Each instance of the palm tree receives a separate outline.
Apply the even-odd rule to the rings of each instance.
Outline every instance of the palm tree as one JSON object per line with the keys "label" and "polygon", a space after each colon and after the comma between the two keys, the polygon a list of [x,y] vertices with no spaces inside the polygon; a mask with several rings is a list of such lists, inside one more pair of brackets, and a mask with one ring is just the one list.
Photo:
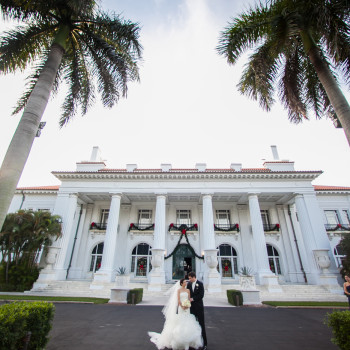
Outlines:
{"label": "palm tree", "polygon": [[243,52],[255,47],[255,51],[251,54],[243,72],[238,87],[240,92],[260,102],[261,107],[269,111],[274,102],[274,95],[277,88],[280,99],[288,111],[290,121],[297,123],[308,118],[307,109],[313,109],[317,118],[324,116],[332,118],[334,122],[340,122],[350,146],[350,107],[339,86],[337,75],[342,75],[349,86],[350,80],[350,4],[348,0],[272,0],[259,4],[236,17],[221,34],[217,52],[226,57],[229,64],[235,64]]}
{"label": "palm tree", "polygon": [[52,240],[60,237],[62,228],[60,216],[54,215],[47,211],[31,211],[19,210],[18,212],[7,214],[0,235],[0,250],[2,259],[0,263],[6,266],[5,268],[6,282],[8,281],[9,266],[14,265],[20,265],[30,269],[34,267],[37,262],[35,258],[40,250],[44,248],[46,249],[52,244]]}
{"label": "palm tree", "polygon": [[62,80],[68,84],[68,92],[62,107],[61,126],[65,125],[77,112],[79,107],[83,116],[95,100],[94,82],[96,82],[104,106],[111,107],[122,97],[126,97],[128,81],[139,81],[137,64],[141,56],[142,48],[138,41],[139,35],[139,25],[124,20],[117,15],[104,13],[96,6],[96,1],[89,0],[0,0],[0,7],[5,17],[21,20],[25,24],[3,34],[0,38],[0,73],[11,73],[34,65],[34,71],[29,78],[28,88],[20,99],[14,113],[24,110],[21,119],[5,156],[0,172],[0,229],[3,223],[15,190],[29,154],[51,92],[56,92]]}

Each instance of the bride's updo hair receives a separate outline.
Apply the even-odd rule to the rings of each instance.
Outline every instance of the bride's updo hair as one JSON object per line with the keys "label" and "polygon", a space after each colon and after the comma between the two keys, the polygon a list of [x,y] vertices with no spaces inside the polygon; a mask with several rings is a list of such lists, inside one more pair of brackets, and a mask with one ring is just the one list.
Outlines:
{"label": "bride's updo hair", "polygon": [[180,281],[180,286],[182,286],[183,282],[187,280],[184,278],[183,277]]}

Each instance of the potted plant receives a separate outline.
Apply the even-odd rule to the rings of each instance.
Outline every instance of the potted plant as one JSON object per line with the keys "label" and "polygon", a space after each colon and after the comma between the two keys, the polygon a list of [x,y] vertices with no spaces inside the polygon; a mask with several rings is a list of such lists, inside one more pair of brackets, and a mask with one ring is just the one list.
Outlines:
{"label": "potted plant", "polygon": [[256,285],[255,281],[254,272],[250,267],[245,266],[241,268],[239,272],[239,279],[242,290],[249,290],[256,289]]}
{"label": "potted plant", "polygon": [[127,272],[126,267],[120,267],[117,269],[116,280],[115,278],[116,286],[119,287],[127,287],[129,283],[130,278],[129,274],[125,273]]}

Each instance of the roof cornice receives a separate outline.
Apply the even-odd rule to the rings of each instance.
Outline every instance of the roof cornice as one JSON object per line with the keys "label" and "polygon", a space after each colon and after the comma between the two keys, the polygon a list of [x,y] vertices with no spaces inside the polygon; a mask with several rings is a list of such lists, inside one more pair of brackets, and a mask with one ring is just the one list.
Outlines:
{"label": "roof cornice", "polygon": [[55,177],[61,180],[76,179],[99,179],[138,180],[182,180],[186,179],[191,180],[220,180],[224,179],[228,180],[237,179],[300,179],[315,180],[323,171],[296,171],[266,172],[262,171],[246,172],[247,171],[239,172],[179,172],[180,173],[174,172],[118,172],[112,171],[110,172],[105,171],[101,172],[51,172]]}

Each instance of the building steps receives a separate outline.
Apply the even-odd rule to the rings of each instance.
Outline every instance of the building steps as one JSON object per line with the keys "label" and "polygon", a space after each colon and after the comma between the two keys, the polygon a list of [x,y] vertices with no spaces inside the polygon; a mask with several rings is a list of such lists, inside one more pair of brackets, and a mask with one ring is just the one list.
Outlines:
{"label": "building steps", "polygon": [[[264,301],[347,301],[347,298],[343,295],[341,286],[338,287],[337,293],[333,293],[324,286],[318,285],[292,284],[280,285],[282,292],[270,292],[267,287],[258,285],[257,288],[260,292],[260,299]],[[40,289],[33,289],[26,293],[31,294],[65,296],[99,297],[110,298],[110,288],[116,288],[114,283],[105,284],[102,289],[91,289],[91,280],[82,280],[70,281],[50,281],[47,287]],[[159,297],[163,298],[167,296],[167,291],[175,284],[163,284],[160,291],[148,291],[148,284],[140,282],[131,282],[128,287],[131,289],[136,288],[143,288],[145,297],[149,300]],[[226,299],[226,289],[240,289],[240,285],[235,284],[229,285],[221,285],[222,293],[207,293],[218,298]]]}

